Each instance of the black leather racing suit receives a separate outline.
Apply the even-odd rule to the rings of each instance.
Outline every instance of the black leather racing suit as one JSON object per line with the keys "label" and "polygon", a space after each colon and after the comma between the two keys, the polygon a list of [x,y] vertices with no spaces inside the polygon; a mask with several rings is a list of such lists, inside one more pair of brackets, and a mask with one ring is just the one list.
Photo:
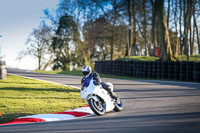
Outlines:
{"label": "black leather racing suit", "polygon": [[[116,97],[109,87],[108,88],[108,84],[107,86],[104,82],[101,82],[101,79],[98,73],[94,71],[93,71],[88,77],[92,76],[94,81],[95,81],[95,85],[100,85],[101,84],[104,89],[109,93],[112,98],[116,99]],[[83,83],[86,78],[84,76],[81,81],[81,85]]]}

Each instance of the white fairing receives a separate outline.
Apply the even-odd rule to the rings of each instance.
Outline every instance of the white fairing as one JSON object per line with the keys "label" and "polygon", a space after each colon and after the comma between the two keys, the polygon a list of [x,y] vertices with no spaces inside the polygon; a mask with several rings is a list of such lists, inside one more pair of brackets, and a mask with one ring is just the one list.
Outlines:
{"label": "white fairing", "polygon": [[114,109],[115,105],[114,106],[114,102],[111,98],[107,91],[101,87],[101,85],[96,86],[93,84],[93,80],[90,80],[90,82],[89,86],[81,89],[81,97],[82,99],[86,99],[87,102],[88,100],[88,99],[92,98],[96,101],[99,101],[99,98],[95,95],[97,95],[103,99],[105,101],[106,105],[106,112],[108,112]]}
{"label": "white fairing", "polygon": [[112,92],[113,92],[114,87],[112,83],[111,82],[107,82],[106,85],[108,85]]}

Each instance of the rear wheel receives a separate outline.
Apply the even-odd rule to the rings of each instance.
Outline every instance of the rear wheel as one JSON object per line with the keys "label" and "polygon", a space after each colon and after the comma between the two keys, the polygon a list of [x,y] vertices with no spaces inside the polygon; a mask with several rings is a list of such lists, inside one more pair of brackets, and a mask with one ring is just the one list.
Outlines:
{"label": "rear wheel", "polygon": [[91,109],[96,115],[100,115],[100,116],[105,114],[105,107],[104,107],[102,102],[100,101],[96,101],[92,98],[88,100],[89,105]]}
{"label": "rear wheel", "polygon": [[118,98],[115,104],[115,108],[113,110],[117,112],[119,112],[123,110],[123,104],[120,98]]}

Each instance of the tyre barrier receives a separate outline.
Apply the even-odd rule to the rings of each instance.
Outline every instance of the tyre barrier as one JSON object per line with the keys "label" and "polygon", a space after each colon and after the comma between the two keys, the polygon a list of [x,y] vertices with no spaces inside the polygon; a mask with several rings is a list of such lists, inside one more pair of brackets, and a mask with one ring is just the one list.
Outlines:
{"label": "tyre barrier", "polygon": [[162,71],[162,62],[158,61],[157,62],[157,79],[161,79]]}
{"label": "tyre barrier", "polygon": [[142,78],[161,79],[179,80],[182,81],[189,81],[200,82],[200,62],[189,62],[185,61],[179,62],[180,61],[175,62],[167,61],[163,62],[159,61],[124,61],[119,60],[115,61],[96,61],[95,64],[95,70],[100,73],[104,74],[108,74],[120,76],[134,77],[138,78]]}
{"label": "tyre barrier", "polygon": [[186,69],[186,81],[193,81],[193,72],[194,62],[187,62]]}
{"label": "tyre barrier", "polygon": [[193,72],[193,81],[198,82],[200,82],[200,62],[194,62],[194,66],[193,69],[194,67]]}
{"label": "tyre barrier", "polygon": [[152,74],[152,78],[156,79],[157,77],[157,62],[153,62]]}
{"label": "tyre barrier", "polygon": [[174,62],[168,62],[168,79],[173,79],[174,75]]}
{"label": "tyre barrier", "polygon": [[180,80],[182,81],[186,81],[186,68],[187,62],[186,61],[182,61],[180,64]]}
{"label": "tyre barrier", "polygon": [[174,62],[174,75],[173,79],[176,80],[180,80],[180,62],[178,61],[179,62]]}
{"label": "tyre barrier", "polygon": [[162,71],[161,75],[162,79],[168,79],[168,62],[164,61],[166,62],[162,62]]}
{"label": "tyre barrier", "polygon": [[143,62],[144,64],[143,65],[142,78],[148,78],[148,74],[149,68],[148,70],[149,66],[148,62]]}

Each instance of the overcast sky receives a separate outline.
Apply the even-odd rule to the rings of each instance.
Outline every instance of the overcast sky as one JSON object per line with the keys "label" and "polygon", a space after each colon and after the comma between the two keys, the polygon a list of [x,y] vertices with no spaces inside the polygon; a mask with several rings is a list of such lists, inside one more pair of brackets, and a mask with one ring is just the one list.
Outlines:
{"label": "overcast sky", "polygon": [[44,16],[43,11],[43,9],[47,8],[52,9],[56,9],[58,4],[59,4],[59,0],[0,0],[0,35],[3,37],[0,37],[1,55],[5,55],[4,56],[3,60],[5,60],[8,67],[25,69],[29,69],[32,70],[37,68],[37,63],[36,59],[29,57],[24,58],[21,62],[15,60],[20,50],[24,49],[26,40],[31,32],[32,32],[32,29],[38,27],[42,19],[40,18]]}

